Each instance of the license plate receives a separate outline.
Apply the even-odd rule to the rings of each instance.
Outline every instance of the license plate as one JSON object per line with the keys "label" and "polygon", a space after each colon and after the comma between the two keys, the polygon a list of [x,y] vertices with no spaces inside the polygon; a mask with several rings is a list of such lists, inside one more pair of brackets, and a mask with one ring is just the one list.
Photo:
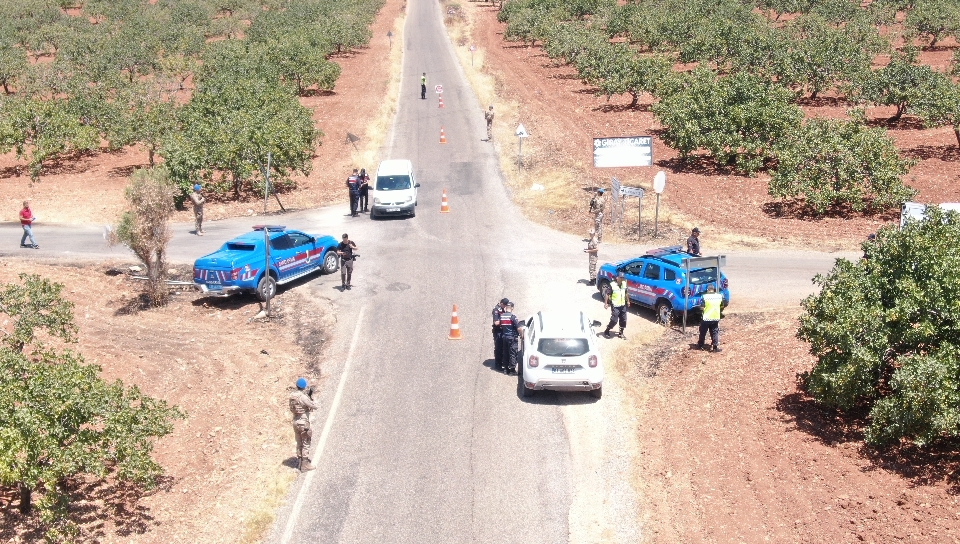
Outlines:
{"label": "license plate", "polygon": [[208,285],[217,285],[217,286],[221,285],[221,282],[219,281],[213,280],[209,280],[205,283]]}
{"label": "license plate", "polygon": [[555,366],[551,368],[553,373],[574,373],[578,367],[573,366]]}
{"label": "license plate", "polygon": [[213,291],[217,291],[222,290],[222,285],[220,284],[207,284],[207,289]]}
{"label": "license plate", "polygon": [[385,211],[390,212],[398,212],[401,210],[398,208],[389,208]]}

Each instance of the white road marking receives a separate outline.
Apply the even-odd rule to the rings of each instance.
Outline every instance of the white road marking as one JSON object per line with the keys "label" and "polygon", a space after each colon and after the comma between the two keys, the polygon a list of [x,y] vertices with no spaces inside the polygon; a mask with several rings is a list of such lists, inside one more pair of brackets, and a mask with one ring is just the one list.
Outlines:
{"label": "white road marking", "polygon": [[[329,412],[312,458],[314,466],[318,466],[333,424],[343,393],[360,332],[365,307],[360,310],[355,328],[339,383]],[[299,516],[306,495],[316,471],[315,470],[308,473],[299,491],[281,540],[281,544],[289,544],[293,530]]]}

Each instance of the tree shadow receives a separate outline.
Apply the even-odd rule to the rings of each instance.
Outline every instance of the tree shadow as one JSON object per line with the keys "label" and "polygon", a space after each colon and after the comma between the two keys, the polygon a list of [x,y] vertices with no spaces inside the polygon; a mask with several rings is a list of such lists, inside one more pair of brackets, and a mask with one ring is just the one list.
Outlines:
{"label": "tree shadow", "polygon": [[876,127],[881,127],[896,130],[924,130],[927,128],[921,119],[913,116],[903,116],[899,119],[882,117],[869,119],[865,122],[867,126]]}
{"label": "tree shadow", "polygon": [[887,448],[873,448],[863,443],[869,408],[861,407],[845,412],[823,406],[800,390],[780,397],[775,408],[784,416],[784,420],[800,431],[831,447],[848,443],[858,443],[858,455],[871,464],[864,471],[885,470],[895,473],[917,485],[931,485],[942,481],[950,484],[950,494],[960,494],[960,440],[945,440],[923,448],[907,443]]}
{"label": "tree shadow", "polygon": [[727,175],[734,175],[735,173],[732,167],[720,165],[714,158],[706,155],[691,155],[685,158],[679,157],[658,160],[656,163],[659,167],[670,170],[674,173],[689,173],[706,176]]}
{"label": "tree shadow", "polygon": [[[558,73],[556,74],[552,74],[548,77],[552,79],[571,80],[577,80],[581,79],[579,74],[564,74]],[[558,68],[563,66],[556,66],[544,65],[545,68]]]}
{"label": "tree shadow", "polygon": [[635,105],[627,104],[606,104],[595,107],[592,111],[597,111],[603,113],[619,113],[632,111],[635,112],[647,112],[651,111],[651,104],[645,103],[639,103]]}
{"label": "tree shadow", "polygon": [[828,97],[821,96],[817,97],[800,97],[795,100],[796,105],[815,107],[845,107],[851,105],[851,103],[848,99],[841,97]]}
{"label": "tree shadow", "polygon": [[903,155],[907,157],[919,160],[936,159],[946,162],[960,162],[960,148],[956,145],[943,145],[939,146],[921,145],[913,148],[902,150]]}
{"label": "tree shadow", "polygon": [[300,96],[305,97],[320,97],[335,96],[338,94],[333,89],[329,90],[312,88],[304,89]]}
{"label": "tree shadow", "polygon": [[138,164],[136,165],[120,166],[112,168],[107,172],[107,177],[119,177],[124,178],[129,177],[137,170],[144,168],[148,168],[150,166],[143,164]]}
{"label": "tree shadow", "polygon": [[817,211],[802,198],[793,198],[776,201],[767,202],[761,205],[762,211],[769,217],[776,219],[789,219],[810,220],[833,219],[869,218],[884,221],[898,221],[901,212],[896,209],[872,209],[869,205],[864,211],[857,211],[848,203],[841,203],[832,205],[822,212]]}

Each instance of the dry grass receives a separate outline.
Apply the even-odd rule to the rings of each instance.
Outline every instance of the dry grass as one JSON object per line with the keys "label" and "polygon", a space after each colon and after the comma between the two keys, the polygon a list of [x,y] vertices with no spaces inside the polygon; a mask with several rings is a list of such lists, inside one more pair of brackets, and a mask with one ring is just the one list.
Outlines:
{"label": "dry grass", "polygon": [[405,13],[395,20],[392,31],[394,44],[390,51],[388,71],[391,75],[386,87],[387,92],[383,99],[378,113],[368,127],[367,132],[369,136],[360,150],[352,153],[353,164],[365,164],[374,165],[379,163],[382,158],[384,144],[397,111],[400,91],[402,58],[403,30],[406,17]]}
{"label": "dry grass", "polygon": [[266,496],[250,513],[244,525],[244,530],[239,542],[243,544],[254,544],[262,541],[275,521],[277,511],[287,495],[291,484],[296,478],[295,473],[278,467],[268,476],[270,480],[262,487],[267,490]]}

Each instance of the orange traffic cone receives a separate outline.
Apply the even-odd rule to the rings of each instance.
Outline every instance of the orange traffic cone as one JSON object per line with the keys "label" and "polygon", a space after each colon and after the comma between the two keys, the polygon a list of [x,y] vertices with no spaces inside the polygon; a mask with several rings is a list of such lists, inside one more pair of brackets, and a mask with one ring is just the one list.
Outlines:
{"label": "orange traffic cone", "polygon": [[443,94],[439,95],[439,108],[444,108],[443,97],[442,99],[442,95]]}
{"label": "orange traffic cone", "polygon": [[444,188],[442,195],[441,208],[440,213],[450,213],[450,211],[447,198],[446,190]]}
{"label": "orange traffic cone", "polygon": [[462,337],[459,325],[457,306],[454,304],[453,308],[451,320],[450,331],[448,338],[452,340],[458,339],[462,339]]}
{"label": "orange traffic cone", "polygon": [[440,138],[440,144],[446,144],[447,142],[444,131],[443,127],[441,127]]}

